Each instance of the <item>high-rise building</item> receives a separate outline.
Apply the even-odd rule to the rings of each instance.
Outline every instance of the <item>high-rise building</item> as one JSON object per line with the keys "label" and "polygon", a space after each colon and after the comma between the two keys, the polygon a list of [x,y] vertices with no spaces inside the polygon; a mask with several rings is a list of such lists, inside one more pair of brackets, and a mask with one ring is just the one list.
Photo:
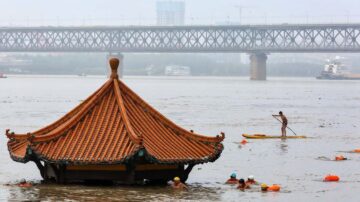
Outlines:
{"label": "high-rise building", "polygon": [[172,1],[166,0],[168,1],[158,1],[156,6],[157,12],[157,24],[160,25],[184,25],[185,17],[185,2],[183,1]]}

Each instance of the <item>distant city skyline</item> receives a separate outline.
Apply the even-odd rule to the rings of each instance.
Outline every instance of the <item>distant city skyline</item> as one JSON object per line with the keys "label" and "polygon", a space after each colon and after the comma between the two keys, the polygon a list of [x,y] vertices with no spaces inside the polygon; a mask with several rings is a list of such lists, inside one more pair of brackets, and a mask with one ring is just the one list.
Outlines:
{"label": "distant city skyline", "polygon": [[[185,24],[240,24],[268,24],[291,23],[360,23],[360,8],[358,0],[345,0],[341,1],[335,0],[311,0],[296,1],[280,0],[221,0],[184,0],[186,5],[185,20]],[[0,2],[0,26],[44,26],[49,25],[53,26],[101,25],[156,25],[156,4],[157,0],[137,0],[133,1],[117,0],[89,0],[85,1],[77,0],[48,1],[44,0],[5,0]]]}

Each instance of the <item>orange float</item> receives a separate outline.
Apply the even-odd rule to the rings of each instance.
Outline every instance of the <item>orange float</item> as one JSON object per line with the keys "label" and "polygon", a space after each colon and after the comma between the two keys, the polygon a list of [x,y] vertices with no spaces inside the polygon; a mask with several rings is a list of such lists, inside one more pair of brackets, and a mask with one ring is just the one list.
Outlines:
{"label": "orange float", "polygon": [[271,185],[273,186],[267,187],[269,188],[266,190],[271,191],[277,192],[280,191],[280,186],[276,184]]}
{"label": "orange float", "polygon": [[324,179],[324,181],[328,182],[333,181],[339,181],[340,180],[339,176],[335,175],[327,175]]}
{"label": "orange float", "polygon": [[356,149],[352,151],[356,152],[354,153],[360,153],[360,149]]}
{"label": "orange float", "polygon": [[244,144],[248,143],[246,139],[244,139],[239,143]]}

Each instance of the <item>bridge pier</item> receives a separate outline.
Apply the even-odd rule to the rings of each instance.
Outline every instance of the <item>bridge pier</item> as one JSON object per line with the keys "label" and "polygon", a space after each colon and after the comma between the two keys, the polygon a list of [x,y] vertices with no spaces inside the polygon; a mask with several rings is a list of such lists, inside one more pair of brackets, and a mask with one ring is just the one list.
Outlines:
{"label": "bridge pier", "polygon": [[267,55],[264,53],[259,52],[257,53],[251,53],[250,56],[250,80],[266,80],[266,67]]}
{"label": "bridge pier", "polygon": [[[116,53],[112,52],[109,52],[106,57],[106,64],[107,70],[110,70],[111,69],[108,61],[109,61],[110,58],[115,57],[119,59],[120,61],[119,67],[118,70],[119,78],[122,78],[123,77],[124,67],[124,55],[121,53],[120,52]],[[108,77],[110,74],[110,72],[108,72]]]}

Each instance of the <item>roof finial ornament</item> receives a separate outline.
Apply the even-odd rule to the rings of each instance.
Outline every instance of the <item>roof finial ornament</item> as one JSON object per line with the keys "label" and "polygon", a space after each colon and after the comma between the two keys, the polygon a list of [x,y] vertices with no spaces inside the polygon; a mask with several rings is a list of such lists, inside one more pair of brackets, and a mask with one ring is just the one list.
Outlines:
{"label": "roof finial ornament", "polygon": [[119,64],[120,63],[119,59],[114,57],[115,58],[111,58],[109,61],[109,62],[111,69],[111,73],[110,78],[113,79],[118,79],[118,77],[119,77],[117,72]]}

